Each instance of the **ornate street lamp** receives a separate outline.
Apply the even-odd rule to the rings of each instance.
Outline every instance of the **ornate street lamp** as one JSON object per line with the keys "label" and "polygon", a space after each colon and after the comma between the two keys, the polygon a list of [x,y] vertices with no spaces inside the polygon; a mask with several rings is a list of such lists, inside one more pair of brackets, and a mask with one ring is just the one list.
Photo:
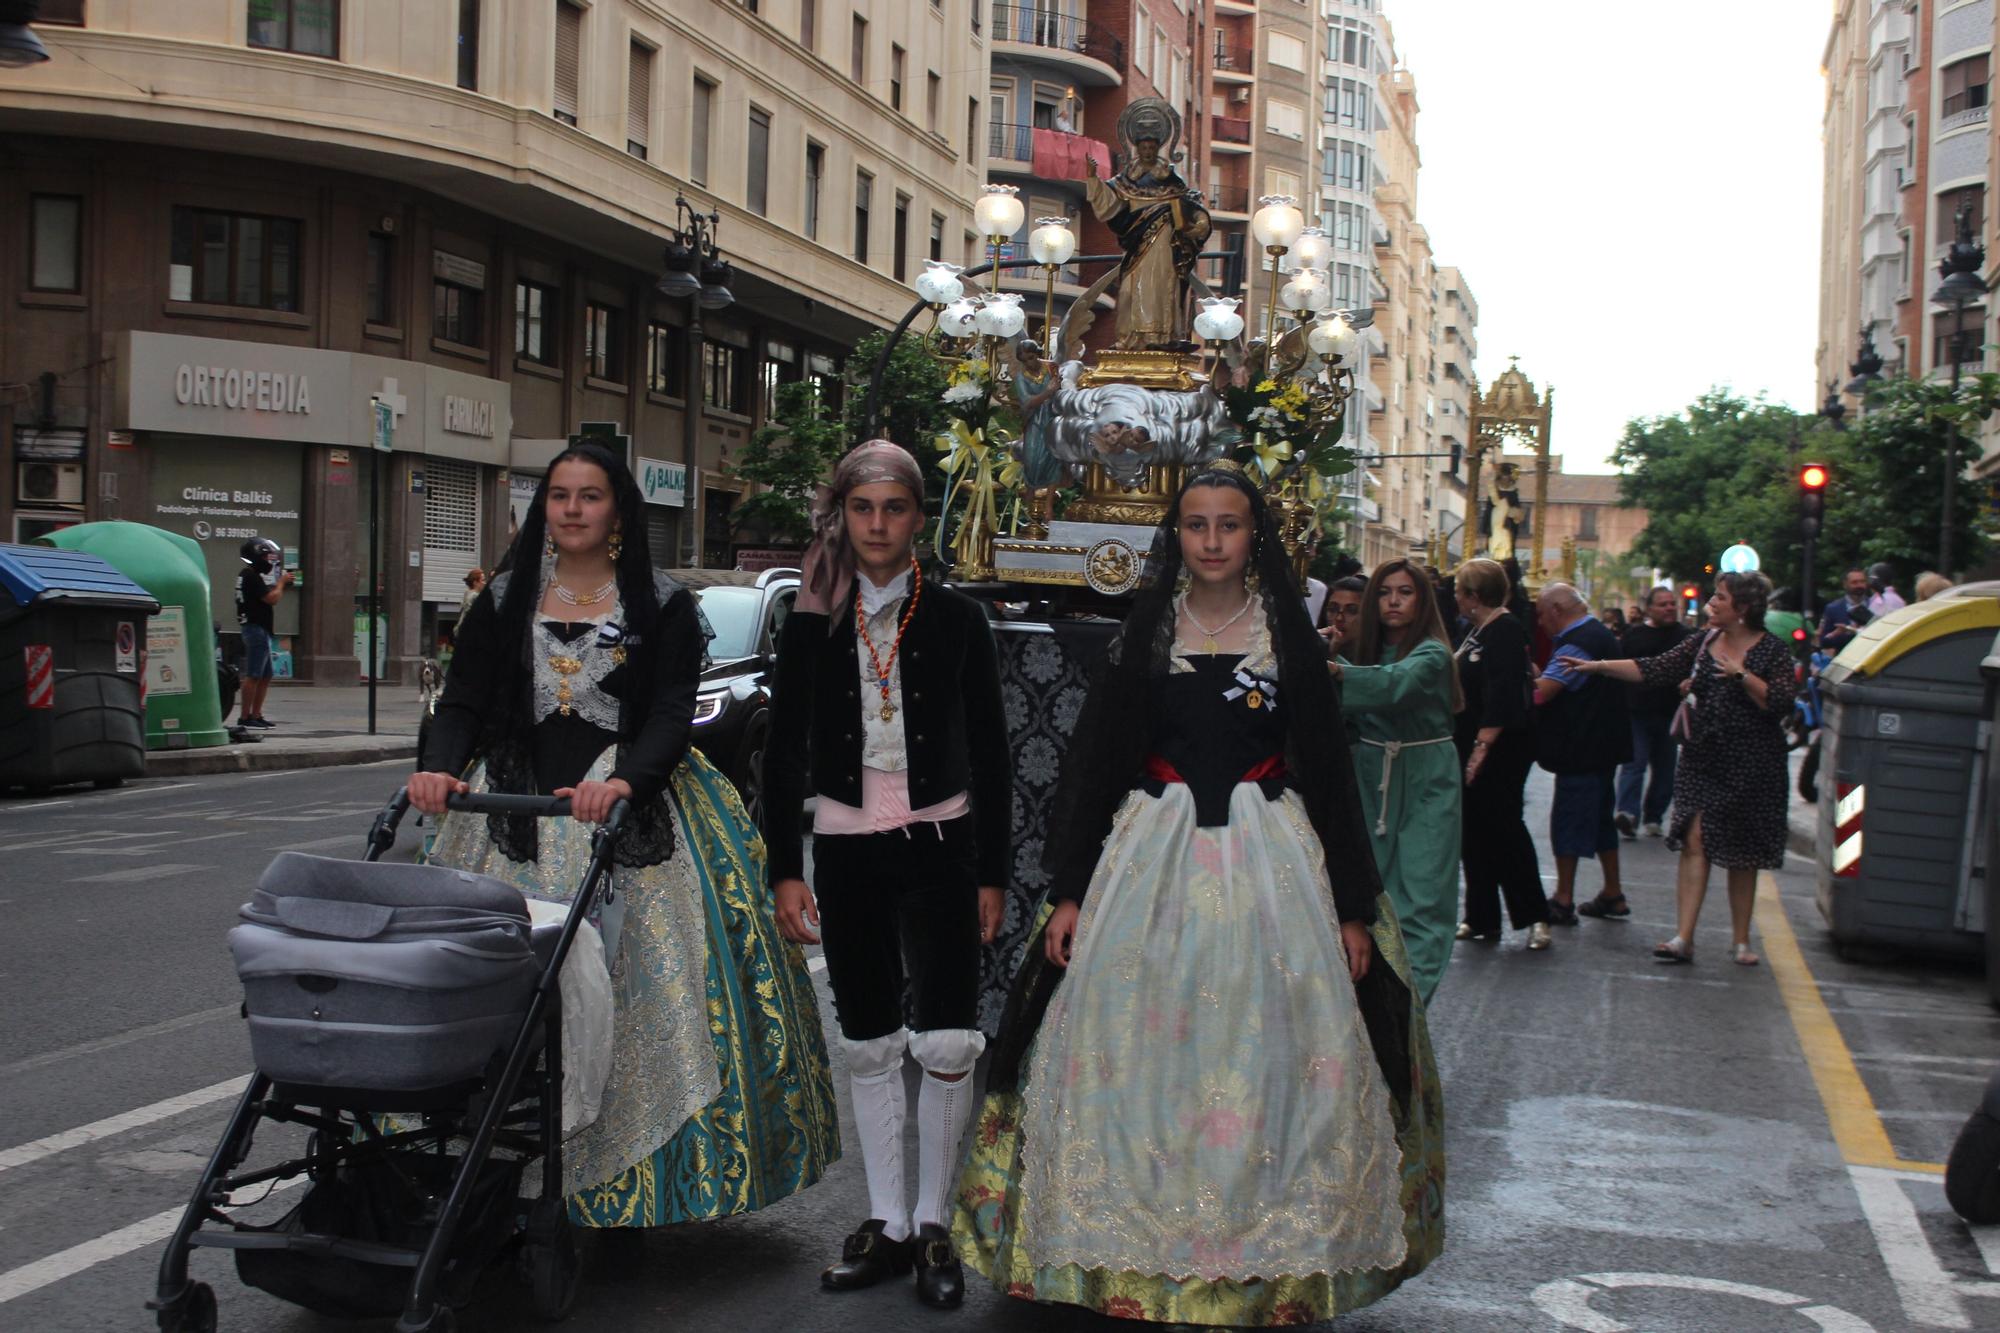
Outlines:
{"label": "ornate street lamp", "polygon": [[1036,229],[1030,233],[1028,244],[1030,258],[1043,267],[1046,279],[1045,324],[1045,353],[1061,361],[1061,349],[1053,346],[1056,334],[1053,310],[1054,288],[1057,271],[1074,256],[1077,246],[1077,237],[1069,227],[1067,217],[1043,217],[1036,220]]}
{"label": "ornate street lamp", "polygon": [[[1979,275],[1985,260],[1985,249],[1973,238],[1971,214],[1962,202],[1955,213],[1955,240],[1939,264],[1941,283],[1930,299],[1935,303],[1953,308],[1955,315],[1951,352],[1951,391],[1955,403],[1960,385],[1963,360],[1964,316],[1967,305],[1983,300],[1987,285]],[[1959,458],[1959,429],[1955,422],[1947,435],[1938,569],[1949,577],[1953,566],[1953,513]]]}
{"label": "ornate street lamp", "polygon": [[975,225],[988,242],[990,249],[989,258],[997,262],[1000,247],[1009,243],[1025,220],[1025,209],[1018,196],[1018,188],[1008,185],[988,184],[974,206]]}
{"label": "ornate street lamp", "polygon": [[1855,395],[1865,403],[1866,396],[1874,384],[1880,381],[1885,362],[1875,348],[1872,323],[1863,323],[1860,332],[1860,343],[1856,359],[1849,368],[1854,377],[1846,386],[1846,392]]}
{"label": "ornate street lamp", "polygon": [[1330,261],[1333,253],[1332,239],[1319,226],[1307,226],[1300,234],[1292,249],[1293,258],[1300,268],[1324,270]]}
{"label": "ornate street lamp", "polygon": [[0,0],[0,68],[20,68],[50,60],[49,53],[30,26],[39,15],[39,0]]}
{"label": "ornate street lamp", "polygon": [[655,287],[660,294],[676,300],[695,299],[703,310],[720,310],[732,304],[735,299],[728,286],[734,276],[732,266],[725,261],[715,239],[720,215],[713,209],[704,216],[683,197],[676,196],[677,224],[672,230],[663,258],[663,272]]}

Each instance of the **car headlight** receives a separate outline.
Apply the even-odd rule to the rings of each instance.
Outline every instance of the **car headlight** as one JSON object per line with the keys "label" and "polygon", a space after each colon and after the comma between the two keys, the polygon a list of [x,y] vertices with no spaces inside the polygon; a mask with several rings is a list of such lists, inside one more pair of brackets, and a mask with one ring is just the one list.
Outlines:
{"label": "car headlight", "polygon": [[721,714],[729,694],[725,691],[698,696],[692,721],[696,726],[713,721]]}

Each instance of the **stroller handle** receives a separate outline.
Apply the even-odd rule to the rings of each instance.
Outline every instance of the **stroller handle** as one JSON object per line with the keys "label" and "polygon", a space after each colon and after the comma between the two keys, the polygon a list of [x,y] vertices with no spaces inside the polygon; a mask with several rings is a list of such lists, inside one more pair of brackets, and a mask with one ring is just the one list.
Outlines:
{"label": "stroller handle", "polygon": [[[570,817],[572,811],[570,798],[495,793],[449,795],[446,803],[449,810],[476,814],[525,816],[536,818]],[[376,817],[369,835],[370,859],[375,859],[393,845],[398,827],[410,804],[407,786],[399,789]],[[603,832],[614,839],[621,833],[630,813],[630,801],[618,799],[601,827]]]}

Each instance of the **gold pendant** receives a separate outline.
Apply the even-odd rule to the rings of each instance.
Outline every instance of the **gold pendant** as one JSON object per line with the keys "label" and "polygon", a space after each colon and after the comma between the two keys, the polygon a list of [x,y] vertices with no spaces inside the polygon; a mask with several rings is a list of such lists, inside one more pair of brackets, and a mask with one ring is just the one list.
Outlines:
{"label": "gold pendant", "polygon": [[1251,691],[1247,697],[1247,703],[1248,707],[1254,710],[1263,707],[1263,697],[1259,691]]}
{"label": "gold pendant", "polygon": [[574,697],[569,677],[582,669],[583,663],[575,657],[556,656],[549,659],[551,668],[561,675],[556,694],[559,714],[564,717],[572,716]]}
{"label": "gold pendant", "polygon": [[1214,655],[1219,653],[1219,645],[1217,640],[1212,635],[1204,638],[1204,652],[1209,655]]}
{"label": "gold pendant", "polygon": [[896,711],[895,707],[885,699],[879,711],[879,716],[882,722],[888,723],[893,721]]}
{"label": "gold pendant", "polygon": [[627,652],[624,647],[620,646],[612,649],[611,654],[611,658],[614,664],[622,666],[627,661]]}

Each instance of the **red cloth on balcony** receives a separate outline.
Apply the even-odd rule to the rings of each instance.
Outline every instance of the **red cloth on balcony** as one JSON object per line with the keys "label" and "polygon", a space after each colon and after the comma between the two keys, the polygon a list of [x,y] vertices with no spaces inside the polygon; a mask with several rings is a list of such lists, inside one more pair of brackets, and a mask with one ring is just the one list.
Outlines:
{"label": "red cloth on balcony", "polygon": [[1033,132],[1032,167],[1034,175],[1053,180],[1080,180],[1086,175],[1086,160],[1095,160],[1100,174],[1110,170],[1110,150],[1103,142],[1083,136],[1050,129],[1036,128]]}

